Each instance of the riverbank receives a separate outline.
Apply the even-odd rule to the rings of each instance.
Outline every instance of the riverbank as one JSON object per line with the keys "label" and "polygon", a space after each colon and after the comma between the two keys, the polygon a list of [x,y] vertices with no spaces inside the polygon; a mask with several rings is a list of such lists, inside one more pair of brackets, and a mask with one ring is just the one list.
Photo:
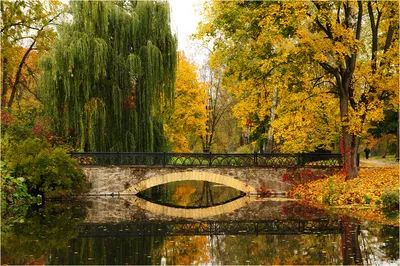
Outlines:
{"label": "riverbank", "polygon": [[396,211],[387,212],[382,201],[387,201],[387,195],[397,199],[397,205],[398,203],[399,175],[399,170],[398,166],[386,166],[382,167],[370,167],[361,169],[358,177],[351,180],[346,181],[344,175],[338,174],[332,176],[326,179],[318,180],[303,184],[296,185],[288,194],[288,196],[338,214],[345,214],[363,221],[375,221],[399,226],[398,215]]}

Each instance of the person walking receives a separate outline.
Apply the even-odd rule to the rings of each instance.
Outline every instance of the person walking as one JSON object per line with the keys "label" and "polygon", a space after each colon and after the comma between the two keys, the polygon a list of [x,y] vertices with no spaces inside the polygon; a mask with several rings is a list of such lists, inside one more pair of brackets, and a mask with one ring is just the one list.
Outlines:
{"label": "person walking", "polygon": [[369,158],[370,150],[368,147],[368,145],[364,150],[366,158],[367,160]]}

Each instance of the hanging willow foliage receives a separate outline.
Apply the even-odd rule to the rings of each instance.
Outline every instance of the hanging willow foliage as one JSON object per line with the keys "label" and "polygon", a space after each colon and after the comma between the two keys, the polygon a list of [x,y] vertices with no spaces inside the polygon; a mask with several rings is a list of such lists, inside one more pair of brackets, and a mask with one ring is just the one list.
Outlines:
{"label": "hanging willow foliage", "polygon": [[84,1],[71,1],[71,12],[74,22],[61,25],[59,29],[60,35],[57,43],[49,56],[41,61],[44,70],[41,80],[41,92],[47,112],[53,116],[56,133],[65,136],[72,130],[80,137],[81,149],[87,151],[164,151],[166,142],[163,131],[163,116],[161,111],[172,105],[174,96],[177,42],[170,29],[170,10],[167,2],[138,1],[126,2]]}

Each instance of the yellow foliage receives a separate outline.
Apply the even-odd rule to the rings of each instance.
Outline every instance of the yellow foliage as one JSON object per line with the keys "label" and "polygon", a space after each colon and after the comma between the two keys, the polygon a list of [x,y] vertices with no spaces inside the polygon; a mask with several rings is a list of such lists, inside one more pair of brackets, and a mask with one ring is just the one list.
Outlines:
{"label": "yellow foliage", "polygon": [[[358,218],[362,218],[364,214],[366,219],[370,219],[380,221],[384,221],[383,215],[381,211],[377,209],[377,205],[381,199],[381,196],[384,190],[392,188],[396,190],[399,186],[399,167],[380,167],[376,168],[361,169],[357,178],[351,179],[346,181],[345,176],[341,174],[337,174],[327,179],[317,180],[309,183],[296,185],[288,194],[291,197],[301,198],[301,200],[316,205],[320,207],[327,208],[327,203],[332,206],[338,207],[349,206],[344,210],[339,211],[342,213],[346,211]],[[368,211],[359,209],[360,205],[373,208]]]}
{"label": "yellow foliage", "polygon": [[[239,121],[239,126],[246,130],[248,119],[254,120],[259,125],[253,125],[251,129],[262,126],[275,134],[275,140],[281,144],[281,151],[288,152],[311,151],[318,147],[329,148],[332,143],[338,143],[338,134],[366,136],[366,127],[370,122],[383,120],[383,110],[398,108],[399,84],[399,44],[398,39],[399,3],[394,1],[363,2],[347,1],[330,2],[316,1],[284,1],[280,2],[268,1],[254,2],[221,1],[216,0],[205,3],[205,12],[206,22],[199,25],[197,37],[215,43],[211,59],[214,65],[224,65],[224,75],[236,81],[229,91],[235,96],[237,103],[233,108],[234,115]],[[279,89],[277,110],[274,114],[273,93]],[[371,29],[371,21],[375,21],[377,36]],[[349,24],[346,14],[351,16],[354,21]],[[350,138],[345,138],[345,145],[349,148]]]}
{"label": "yellow foliage", "polygon": [[195,187],[185,186],[178,186],[175,190],[174,194],[173,195],[173,203],[182,206],[187,206],[190,202],[190,197],[195,191],[196,193],[196,189]]}
{"label": "yellow foliage", "polygon": [[173,151],[180,152],[189,152],[189,140],[192,138],[198,138],[206,133],[206,128],[207,112],[206,108],[208,96],[206,92],[205,85],[201,83],[197,80],[196,67],[180,52],[178,55],[178,65],[176,83],[176,92],[175,107],[171,116],[166,119],[165,131],[172,146]]}

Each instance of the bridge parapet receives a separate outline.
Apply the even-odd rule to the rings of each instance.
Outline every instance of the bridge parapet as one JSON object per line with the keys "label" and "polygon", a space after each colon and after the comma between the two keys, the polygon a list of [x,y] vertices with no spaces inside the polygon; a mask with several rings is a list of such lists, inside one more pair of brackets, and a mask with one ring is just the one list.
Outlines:
{"label": "bridge parapet", "polygon": [[75,152],[70,153],[72,158],[76,158],[79,164],[84,165],[95,165],[102,166],[113,165],[146,166],[181,167],[249,167],[274,168],[338,168],[342,167],[342,158],[341,154],[322,153],[300,153],[296,154],[274,153],[233,154],[211,153],[178,153],[156,152],[152,153],[146,152],[89,152],[87,153]]}

